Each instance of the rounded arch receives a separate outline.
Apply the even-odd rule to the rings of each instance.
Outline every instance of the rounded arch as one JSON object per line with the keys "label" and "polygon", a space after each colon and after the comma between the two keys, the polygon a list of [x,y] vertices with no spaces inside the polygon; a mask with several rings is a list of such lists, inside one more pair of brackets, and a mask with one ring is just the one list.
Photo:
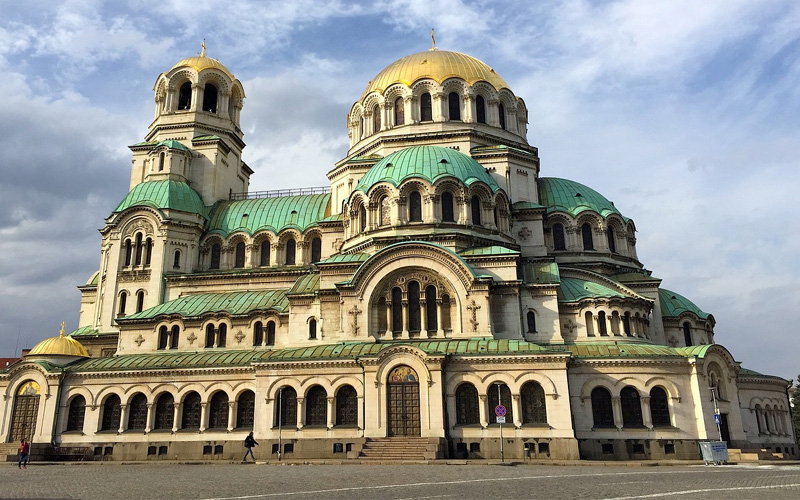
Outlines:
{"label": "rounded arch", "polygon": [[645,382],[643,387],[645,391],[649,392],[653,388],[657,386],[664,388],[668,396],[672,399],[680,400],[682,396],[679,387],[672,381],[662,376],[652,376]]}
{"label": "rounded arch", "polygon": [[602,387],[609,391],[612,396],[620,394],[615,383],[607,378],[597,376],[599,377],[593,377],[585,381],[581,388],[580,395],[581,399],[590,399],[593,390],[598,387]]}
{"label": "rounded arch", "polygon": [[557,387],[551,378],[545,374],[533,372],[525,373],[518,376],[515,380],[515,385],[517,388],[517,393],[526,382],[537,382],[544,390],[546,395],[550,396],[554,399],[557,399],[559,395]]}

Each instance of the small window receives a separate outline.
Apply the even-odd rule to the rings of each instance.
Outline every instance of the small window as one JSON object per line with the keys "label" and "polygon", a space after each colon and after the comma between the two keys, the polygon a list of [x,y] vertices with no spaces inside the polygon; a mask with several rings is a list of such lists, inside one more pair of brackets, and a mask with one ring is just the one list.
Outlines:
{"label": "small window", "polygon": [[643,427],[643,421],[641,399],[639,393],[634,387],[626,386],[620,393],[620,401],[622,409],[623,427]]}
{"label": "small window", "polygon": [[180,267],[180,262],[181,254],[180,250],[175,250],[173,260],[173,268],[175,269],[179,269]]}
{"label": "small window", "polygon": [[145,291],[140,291],[138,292],[137,293],[137,300],[136,311],[137,313],[142,311],[144,306]]}
{"label": "small window", "polygon": [[162,151],[159,155],[159,164],[158,169],[159,171],[163,171],[165,162],[165,153],[163,152]]}
{"label": "small window", "polygon": [[142,262],[142,235],[137,233],[136,238],[135,263],[138,267]]}
{"label": "small window", "polygon": [[591,225],[588,223],[584,223],[581,227],[582,238],[583,242],[583,249],[589,251],[594,250],[593,244],[592,229]]}
{"label": "small window", "polygon": [[404,124],[404,101],[402,97],[398,97],[394,102],[394,106],[395,126],[402,125]]}
{"label": "small window", "polygon": [[217,243],[217,244],[212,245],[211,250],[210,265],[210,269],[215,270],[219,269],[220,267],[221,245]]}
{"label": "small window", "polygon": [[367,213],[366,208],[362,203],[359,207],[359,223],[360,231],[366,231],[367,227]]}
{"label": "small window", "polygon": [[552,227],[554,250],[558,251],[561,250],[566,250],[565,237],[564,227],[561,223],[555,223]]}
{"label": "small window", "polygon": [[379,132],[381,128],[381,111],[379,106],[375,105],[373,109],[373,133]]}
{"label": "small window", "polygon": [[454,201],[452,193],[445,191],[441,197],[442,221],[445,222],[455,222],[454,207]]}
{"label": "small window", "polygon": [[664,446],[664,453],[668,455],[674,455],[675,453],[675,447],[674,443],[666,443]]}
{"label": "small window", "polygon": [[498,106],[499,123],[500,127],[504,130],[506,130],[506,125],[505,108],[502,102],[500,102]]}
{"label": "small window", "polygon": [[311,240],[311,263],[318,263],[321,259],[321,238],[316,237]]}
{"label": "small window", "polygon": [[478,226],[482,225],[481,218],[481,205],[480,198],[474,195],[471,199],[471,206],[472,224]]}
{"label": "small window", "polygon": [[177,349],[179,341],[180,329],[178,325],[174,325],[171,330],[170,339],[170,349]]}
{"label": "small window", "polygon": [[609,443],[605,443],[601,445],[601,448],[603,455],[614,454],[613,444]]}
{"label": "small window", "polygon": [[166,326],[161,326],[159,329],[158,340],[158,344],[157,349],[161,350],[167,348],[168,344],[168,330]]}
{"label": "small window", "polygon": [[210,348],[214,347],[215,341],[215,329],[213,324],[208,324],[206,328],[205,345],[206,348]]}
{"label": "small window", "polygon": [[430,93],[423,93],[420,97],[420,117],[421,121],[432,121],[432,104],[431,97]]}
{"label": "small window", "polygon": [[617,252],[616,247],[615,235],[614,230],[612,227],[608,227],[606,231],[609,251],[612,253],[616,253]]}
{"label": "small window", "polygon": [[243,268],[245,264],[245,254],[246,248],[244,242],[240,242],[236,244],[235,251],[235,261],[234,268]]}
{"label": "small window", "polygon": [[270,241],[266,240],[261,243],[260,250],[260,266],[270,266],[270,252],[271,248]]}
{"label": "small window", "polygon": [[162,445],[163,446],[159,446],[158,453],[159,456],[166,456],[168,453],[168,446]]}
{"label": "small window", "polygon": [[217,113],[217,107],[218,93],[217,89],[214,85],[210,84],[206,84],[204,88],[203,101],[203,111],[213,113]]}
{"label": "small window", "polygon": [[124,291],[120,293],[119,302],[119,306],[118,315],[121,316],[125,316],[127,297],[128,293]]}
{"label": "small window", "polygon": [[542,442],[538,444],[538,453],[541,455],[549,456],[550,452],[549,447],[549,443],[545,442]]}
{"label": "small window", "polygon": [[409,196],[409,220],[412,222],[422,222],[422,213],[421,196],[419,192],[413,191]]}
{"label": "small window", "polygon": [[688,347],[693,345],[691,331],[689,323],[687,322],[682,324],[684,338],[685,346]]}
{"label": "small window", "polygon": [[536,326],[535,315],[534,311],[528,311],[526,316],[527,320],[527,323],[528,333],[536,333]]}
{"label": "small window", "polygon": [[186,82],[182,84],[179,90],[178,103],[178,110],[189,110],[191,107],[192,91],[192,87],[190,82]]}
{"label": "small window", "polygon": [[85,399],[82,395],[77,395],[70,401],[66,431],[83,431],[86,404]]}
{"label": "small window", "polygon": [[261,346],[263,342],[263,324],[259,321],[254,324],[253,342],[253,346]]}
{"label": "small window", "polygon": [[632,450],[633,454],[644,454],[645,452],[644,444],[640,443],[633,443],[632,446]]}
{"label": "small window", "polygon": [[147,238],[145,244],[145,260],[144,265],[148,267],[151,263],[153,245],[153,241],[151,238]]}
{"label": "small window", "polygon": [[470,451],[470,453],[480,453],[480,442],[471,442],[469,447]]}
{"label": "small window", "polygon": [[132,247],[132,243],[130,239],[127,239],[125,243],[125,266],[130,266],[131,264],[133,251]]}
{"label": "small window", "polygon": [[266,345],[271,346],[275,344],[275,322],[270,320],[267,324],[267,330]]}
{"label": "small window", "polygon": [[223,323],[219,326],[217,342],[217,347],[225,347],[226,345],[226,339],[227,325]]}
{"label": "small window", "polygon": [[603,310],[598,313],[598,331],[601,336],[608,336],[608,332],[606,314]]}
{"label": "small window", "polygon": [[461,114],[460,112],[461,108],[459,95],[455,92],[451,92],[448,96],[449,119],[453,121],[461,121]]}
{"label": "small window", "polygon": [[476,98],[476,118],[478,123],[486,123],[486,109],[485,100],[483,96],[479,95]]}
{"label": "small window", "polygon": [[289,238],[286,243],[285,254],[285,265],[295,265],[296,261],[296,243],[293,238]]}
{"label": "small window", "polygon": [[317,323],[316,319],[311,318],[308,323],[309,335],[309,339],[313,339],[312,340],[317,338]]}

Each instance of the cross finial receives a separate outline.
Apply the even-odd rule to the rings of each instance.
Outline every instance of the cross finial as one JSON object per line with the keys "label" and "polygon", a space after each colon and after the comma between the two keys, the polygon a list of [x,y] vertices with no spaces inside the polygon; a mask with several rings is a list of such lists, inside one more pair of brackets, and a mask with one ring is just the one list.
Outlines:
{"label": "cross finial", "polygon": [[438,50],[436,46],[434,29],[432,27],[431,32],[432,47],[428,50],[433,51]]}
{"label": "cross finial", "polygon": [[63,321],[62,320],[61,325],[60,336],[62,337],[64,336],[65,328],[65,322]]}
{"label": "cross finial", "polygon": [[203,41],[201,44],[201,48],[202,48],[200,56],[202,57],[206,57],[206,52],[205,39],[203,39]]}

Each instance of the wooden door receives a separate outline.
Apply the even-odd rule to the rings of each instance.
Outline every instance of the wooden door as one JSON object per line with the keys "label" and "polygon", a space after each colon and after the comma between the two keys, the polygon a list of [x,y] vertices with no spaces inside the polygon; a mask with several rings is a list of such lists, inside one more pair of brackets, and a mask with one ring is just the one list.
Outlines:
{"label": "wooden door", "polygon": [[390,373],[387,385],[387,395],[388,403],[387,408],[388,436],[420,436],[420,400],[419,383],[416,374],[410,367],[402,366],[396,368]]}

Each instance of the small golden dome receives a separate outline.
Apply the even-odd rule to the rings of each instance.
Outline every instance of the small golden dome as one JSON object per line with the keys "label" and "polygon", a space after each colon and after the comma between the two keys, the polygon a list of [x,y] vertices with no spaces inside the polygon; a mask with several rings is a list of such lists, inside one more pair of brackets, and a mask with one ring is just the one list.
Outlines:
{"label": "small golden dome", "polygon": [[64,323],[62,323],[62,328],[59,335],[44,340],[35,345],[26,356],[66,356],[89,357],[89,353],[82,344],[73,338],[64,336]]}
{"label": "small golden dome", "polygon": [[196,70],[198,73],[205,69],[216,69],[226,74],[231,80],[235,80],[233,75],[220,61],[206,56],[205,53],[205,43],[203,42],[200,55],[184,59],[175,64],[170,71],[182,67],[190,67]]}
{"label": "small golden dome", "polygon": [[483,62],[471,56],[457,52],[441,51],[437,49],[413,54],[398,60],[388,66],[377,75],[368,85],[362,97],[374,91],[381,93],[394,83],[401,83],[410,86],[419,79],[430,78],[440,84],[450,77],[460,77],[471,85],[479,81],[486,81],[499,90],[503,88],[509,88],[507,84],[493,69]]}

